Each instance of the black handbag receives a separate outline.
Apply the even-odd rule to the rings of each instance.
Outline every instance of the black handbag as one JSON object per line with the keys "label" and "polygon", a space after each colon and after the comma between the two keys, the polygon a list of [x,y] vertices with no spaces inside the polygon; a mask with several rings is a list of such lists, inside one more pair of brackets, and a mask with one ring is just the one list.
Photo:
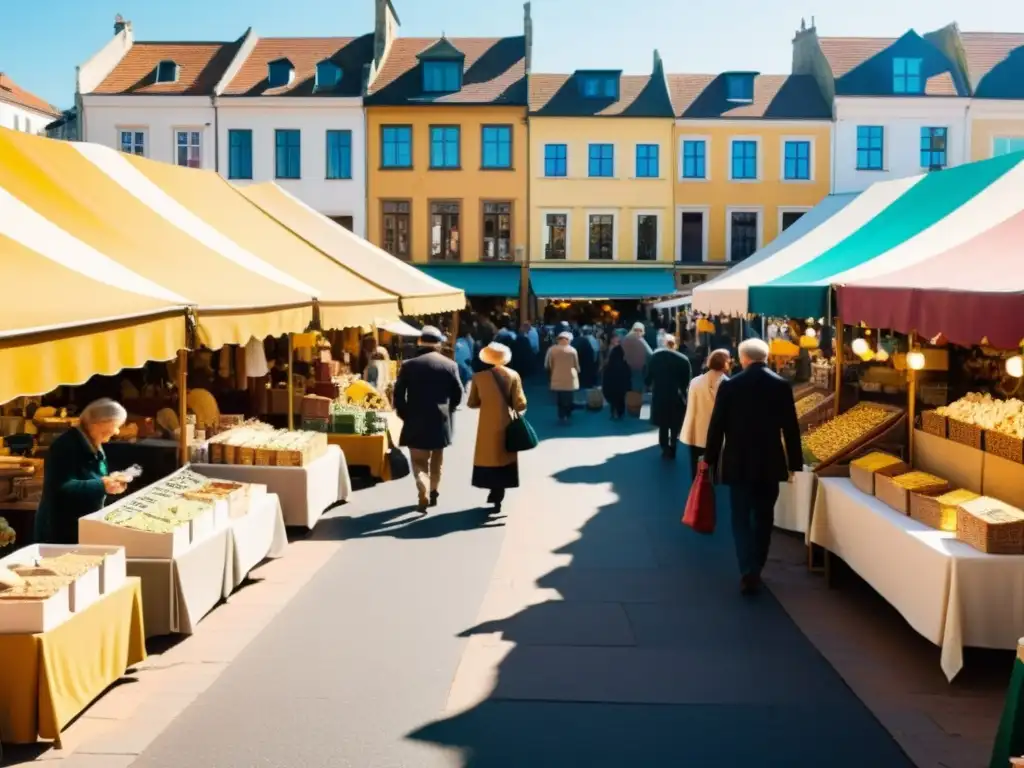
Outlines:
{"label": "black handbag", "polygon": [[388,435],[389,449],[386,457],[389,465],[391,480],[397,480],[405,478],[411,473],[411,467],[408,459],[400,448],[394,445],[389,431]]}
{"label": "black handbag", "polygon": [[515,453],[527,451],[537,447],[539,440],[531,424],[512,407],[510,392],[506,390],[502,377],[492,368],[492,374],[500,392],[501,392],[512,419],[506,428],[505,439],[505,448],[507,452]]}

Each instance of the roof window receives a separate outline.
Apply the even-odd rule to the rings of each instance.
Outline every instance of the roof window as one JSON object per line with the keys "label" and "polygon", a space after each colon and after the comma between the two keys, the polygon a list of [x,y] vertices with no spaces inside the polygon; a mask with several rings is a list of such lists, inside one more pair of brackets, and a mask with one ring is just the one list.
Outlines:
{"label": "roof window", "polygon": [[178,81],[179,69],[178,65],[173,60],[165,60],[158,63],[156,68],[155,79],[156,83],[173,83]]}
{"label": "roof window", "polygon": [[326,60],[317,64],[316,68],[315,83],[315,91],[329,90],[338,86],[342,78],[342,71],[338,65],[331,61]]}
{"label": "roof window", "polygon": [[587,99],[607,99],[618,100],[620,72],[582,72],[577,72],[581,94]]}
{"label": "roof window", "polygon": [[758,73],[754,72],[731,72],[725,74],[726,90],[726,95],[727,101],[734,103],[748,104],[754,102],[754,82]]}
{"label": "roof window", "polygon": [[279,59],[268,63],[268,87],[273,88],[282,87],[291,84],[294,76],[294,65],[287,59]]}

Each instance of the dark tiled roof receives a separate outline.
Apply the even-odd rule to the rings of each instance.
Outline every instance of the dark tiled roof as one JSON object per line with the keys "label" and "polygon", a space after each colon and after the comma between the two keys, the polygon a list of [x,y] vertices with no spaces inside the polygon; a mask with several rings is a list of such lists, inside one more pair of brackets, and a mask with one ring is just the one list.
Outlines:
{"label": "dark tiled roof", "polygon": [[[356,37],[290,38],[259,38],[250,54],[225,89],[224,96],[326,96],[353,97],[362,95],[364,69],[373,59],[373,34]],[[330,60],[342,70],[342,79],[335,89],[314,91],[316,65],[325,60]],[[279,59],[286,59],[292,63],[295,69],[293,81],[289,85],[273,88],[268,88],[268,64]]]}
{"label": "dark tiled roof", "polygon": [[60,116],[61,110],[15,84],[11,78],[0,71],[0,102],[5,102],[41,113],[45,115]]}
{"label": "dark tiled roof", "polygon": [[961,32],[961,37],[967,64],[969,79],[976,95],[981,98],[1024,99],[1024,33]]}
{"label": "dark tiled roof", "polygon": [[556,74],[530,74],[530,113],[537,116],[564,116],[672,117],[674,113],[663,78],[647,75],[639,76],[627,75],[619,77],[619,99],[583,97],[576,75]]}
{"label": "dark tiled roof", "polygon": [[[96,94],[197,95],[210,95],[230,65],[241,45],[241,39],[234,42],[136,42],[115,68],[92,93]],[[157,65],[164,60],[174,61],[178,66],[178,81],[171,83],[155,83]]]}
{"label": "dark tiled roof", "polygon": [[[819,37],[821,49],[832,70],[836,83],[836,95],[894,95],[889,91],[882,93],[882,85],[872,73],[864,73],[861,67],[896,44],[910,37],[916,38],[916,33],[910,32],[902,38],[836,37]],[[934,50],[931,72],[926,71],[924,94],[928,96],[960,96],[953,74],[953,65],[938,48],[932,46]],[[884,87],[892,88],[888,78]],[[867,79],[872,81],[869,86]],[[925,43],[930,45],[925,37]]]}
{"label": "dark tiled roof", "polygon": [[379,73],[371,85],[366,101],[367,105],[434,104],[524,105],[528,102],[525,69],[525,37],[518,36],[502,38],[448,38],[448,42],[465,56],[462,89],[456,93],[436,95],[423,93],[418,55],[436,44],[440,38],[399,38],[394,41]]}
{"label": "dark tiled roof", "polygon": [[676,116],[691,119],[832,119],[831,108],[812,77],[805,75],[759,75],[754,78],[754,101],[749,104],[735,104],[727,100],[725,75],[668,75],[668,82]]}

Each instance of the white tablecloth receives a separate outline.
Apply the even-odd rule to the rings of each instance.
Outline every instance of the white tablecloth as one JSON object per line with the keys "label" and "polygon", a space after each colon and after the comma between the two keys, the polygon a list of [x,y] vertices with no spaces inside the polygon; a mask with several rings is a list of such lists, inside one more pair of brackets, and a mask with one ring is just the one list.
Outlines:
{"label": "white tablecloth", "polygon": [[1020,637],[1024,635],[1024,556],[987,555],[955,539],[955,534],[938,531],[901,514],[855,488],[848,478],[820,478],[809,539],[842,558],[849,566],[895,607],[918,633],[942,648],[941,667],[951,681],[963,667],[962,650],[965,646],[1014,650]]}
{"label": "white tablecloth", "polygon": [[227,581],[232,591],[239,586],[251,570],[267,558],[278,558],[283,556],[288,545],[281,504],[277,494],[269,493],[264,497],[254,500],[245,516],[231,520],[230,526],[232,545],[232,556],[228,562],[229,572]]}
{"label": "white tablecloth", "polygon": [[781,483],[779,497],[775,507],[774,525],[784,530],[807,534],[809,529],[814,497],[816,477],[813,472],[807,471],[794,473],[793,482]]}
{"label": "white tablecloth", "polygon": [[328,446],[327,453],[305,467],[279,467],[212,464],[193,464],[192,469],[208,477],[266,485],[269,492],[279,495],[283,512],[285,525],[313,528],[326,509],[339,501],[347,500],[352,491],[351,482],[344,454],[338,446]]}

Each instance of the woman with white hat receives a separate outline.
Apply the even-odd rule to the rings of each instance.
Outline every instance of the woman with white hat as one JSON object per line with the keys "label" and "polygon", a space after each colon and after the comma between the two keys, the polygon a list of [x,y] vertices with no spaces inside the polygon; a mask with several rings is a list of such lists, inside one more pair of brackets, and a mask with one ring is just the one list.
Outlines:
{"label": "woman with white hat", "polygon": [[517,454],[506,450],[506,435],[512,412],[521,413],[526,410],[527,402],[519,375],[507,366],[511,360],[511,350],[503,344],[492,342],[478,353],[482,369],[473,375],[467,405],[470,409],[480,409],[480,415],[475,447],[472,486],[489,490],[488,503],[494,504],[495,512],[499,512],[507,489],[519,486]]}
{"label": "woman with white hat", "polygon": [[549,348],[545,361],[545,367],[550,373],[550,389],[556,394],[559,422],[564,423],[570,420],[574,404],[574,394],[580,387],[579,379],[580,365],[577,350],[570,346],[574,336],[569,332],[565,331],[558,334],[556,345]]}

